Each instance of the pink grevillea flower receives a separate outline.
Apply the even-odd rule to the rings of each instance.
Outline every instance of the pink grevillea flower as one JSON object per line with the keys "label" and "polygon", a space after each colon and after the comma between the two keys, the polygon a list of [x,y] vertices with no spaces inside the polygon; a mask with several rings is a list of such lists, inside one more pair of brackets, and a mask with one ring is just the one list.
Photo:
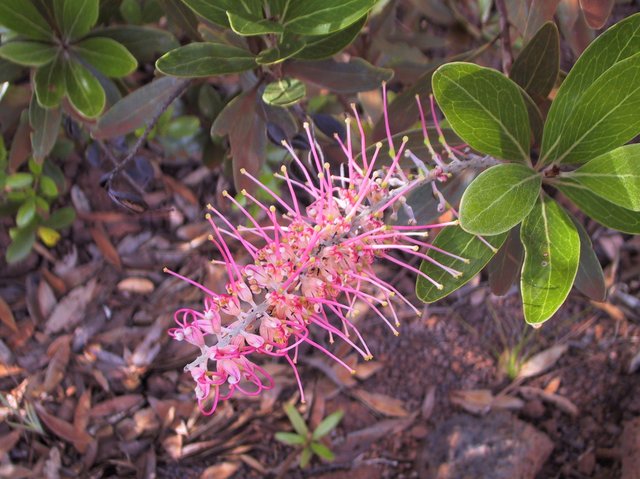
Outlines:
{"label": "pink grevillea flower", "polygon": [[[403,259],[399,252],[439,264],[419,250],[435,248],[424,240],[430,229],[457,223],[417,224],[414,218],[406,224],[387,224],[403,207],[412,219],[411,209],[406,203],[406,194],[421,183],[446,180],[445,164],[429,143],[422,107],[420,113],[425,141],[435,165],[431,170],[406,148],[407,138],[395,149],[386,108],[384,112],[389,148],[387,153],[379,142],[373,151],[367,151],[364,132],[357,110],[353,108],[360,139],[358,146],[353,143],[348,119],[346,142],[336,137],[346,158],[339,175],[332,174],[308,124],[303,125],[311,148],[304,162],[288,143],[282,143],[304,177],[300,182],[290,176],[285,166],[276,174],[291,197],[291,205],[245,170],[241,172],[271,197],[282,213],[273,205],[267,206],[246,191],[240,192],[261,210],[268,224],[261,223],[230,195],[223,193],[246,217],[250,226],[235,226],[211,204],[207,216],[213,230],[210,238],[219,250],[228,276],[225,293],[217,293],[172,271],[166,271],[200,288],[206,294],[202,310],[179,309],[175,316],[177,326],[168,332],[176,340],[189,342],[201,351],[199,356],[185,368],[194,378],[196,396],[203,414],[212,414],[220,400],[231,398],[236,391],[252,397],[274,385],[266,371],[249,358],[264,356],[282,357],[292,366],[304,401],[304,394],[296,367],[299,346],[306,342],[351,371],[351,367],[324,347],[313,331],[324,332],[332,343],[336,337],[346,342],[366,360],[373,356],[353,321],[355,301],[364,302],[397,336],[399,323],[397,308],[402,304],[420,313],[393,285],[377,276],[373,266],[375,261],[384,260],[423,276],[437,287],[443,286]],[[251,264],[238,264],[225,238],[239,242],[253,260]],[[411,158],[416,166],[413,174],[403,171],[399,164],[403,157]],[[248,235],[257,235],[262,245],[258,247],[246,239]],[[444,146],[450,161],[458,161],[450,147]],[[312,199],[306,208],[297,196]],[[440,264],[450,274],[457,277],[459,272]]]}

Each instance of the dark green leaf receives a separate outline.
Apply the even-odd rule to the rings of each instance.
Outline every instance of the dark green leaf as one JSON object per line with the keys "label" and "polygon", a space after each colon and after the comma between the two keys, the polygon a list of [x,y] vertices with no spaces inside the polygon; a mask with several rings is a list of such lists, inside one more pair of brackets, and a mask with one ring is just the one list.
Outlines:
{"label": "dark green leaf", "polygon": [[135,90],[111,107],[99,120],[95,128],[92,132],[92,136],[97,139],[111,138],[129,133],[140,127],[157,114],[158,110],[178,89],[183,87],[185,80],[169,77],[164,77],[155,80]]}
{"label": "dark green leaf", "polygon": [[597,195],[619,206],[635,211],[640,211],[640,144],[633,144],[620,147],[603,154],[595,158],[576,170],[561,175],[574,180],[579,184],[584,186]]}
{"label": "dark green leaf", "polygon": [[124,46],[135,57],[141,62],[147,62],[153,60],[156,54],[163,54],[170,50],[177,48],[179,44],[171,32],[157,28],[145,26],[124,25],[120,26],[110,27],[93,32],[91,35],[95,36],[111,38]]}
{"label": "dark green leaf", "polygon": [[350,62],[338,62],[332,59],[316,61],[289,61],[283,65],[283,72],[287,75],[292,76],[325,88],[337,93],[355,93],[361,91],[366,91],[378,88],[382,82],[390,80],[393,75],[393,70],[376,67],[360,58],[352,58]]}
{"label": "dark green leaf", "polygon": [[300,414],[294,406],[290,404],[286,404],[284,407],[284,410],[290,421],[295,431],[301,436],[306,437],[308,433],[308,429],[306,424],[304,420]]}
{"label": "dark green leaf", "polygon": [[198,30],[198,19],[192,10],[181,1],[171,0],[157,0],[165,13],[170,23],[177,25],[191,40],[201,40],[201,35]]}
{"label": "dark green leaf", "polygon": [[22,76],[24,71],[23,67],[7,60],[0,58],[0,83],[9,82],[14,82]]}
{"label": "dark green leaf", "polygon": [[320,443],[316,442],[312,442],[310,445],[311,450],[317,455],[322,458],[329,461],[334,461],[335,457],[334,453],[328,448],[324,445]]}
{"label": "dark green leaf", "polygon": [[168,125],[164,133],[166,137],[170,139],[179,140],[194,136],[200,129],[200,119],[196,116],[189,116],[185,115],[177,118]]}
{"label": "dark green leaf", "polygon": [[76,215],[74,209],[70,207],[64,207],[53,212],[50,216],[43,224],[48,227],[59,230],[67,227],[71,225],[75,219]]}
{"label": "dark green leaf", "polygon": [[35,241],[35,233],[32,227],[22,229],[18,229],[14,235],[12,235],[12,240],[6,251],[5,256],[6,259],[9,264],[15,263],[26,258],[31,251],[32,248]]}
{"label": "dark green leaf", "polygon": [[38,69],[34,77],[35,89],[38,102],[43,108],[55,108],[59,106],[61,100],[65,94],[66,90],[62,56],[58,55],[54,61],[45,66]]}
{"label": "dark green leaf", "polygon": [[2,0],[0,3],[0,25],[4,25],[5,27],[29,38],[41,40],[51,40],[53,31],[45,19],[38,11],[30,0]]}
{"label": "dark green leaf", "polygon": [[24,202],[19,208],[16,215],[16,223],[19,228],[23,228],[33,220],[36,212],[36,207],[35,200],[32,196]]}
{"label": "dark green leaf", "polygon": [[306,44],[304,40],[292,36],[285,33],[276,46],[262,51],[256,56],[256,62],[261,65],[270,65],[280,63],[289,58],[290,58],[302,50]]}
{"label": "dark green leaf", "polygon": [[562,180],[553,184],[581,210],[596,221],[607,227],[623,232],[631,234],[640,234],[640,212],[636,212],[616,205],[607,201],[591,192],[585,187],[567,179]]}
{"label": "dark green leaf", "polygon": [[295,54],[295,58],[302,60],[320,60],[328,58],[341,51],[353,42],[362,29],[367,19],[366,15],[347,28],[326,36],[322,36],[306,37],[306,46],[299,52]]}
{"label": "dark green leaf", "polygon": [[287,107],[295,104],[305,97],[306,91],[304,83],[299,80],[286,77],[282,79],[271,83],[266,86],[262,96],[263,101],[268,104],[276,106]]}
{"label": "dark green leaf", "polygon": [[578,232],[580,240],[580,259],[574,285],[578,290],[591,299],[601,302],[606,299],[606,287],[602,267],[592,247],[592,243],[588,234],[582,225],[572,216],[570,216]]}
{"label": "dark green leaf", "polygon": [[119,9],[120,13],[125,21],[130,24],[139,25],[142,21],[142,9],[140,4],[138,0],[122,0],[122,2]]}
{"label": "dark green leaf", "polygon": [[137,62],[134,56],[122,45],[116,41],[109,38],[94,37],[96,38],[88,38],[79,42],[73,46],[73,50],[77,53],[85,60],[106,76],[119,78],[127,75],[134,71],[137,67]]}
{"label": "dark green leaf", "polygon": [[182,77],[201,77],[242,72],[254,68],[256,65],[254,56],[249,52],[240,48],[228,45],[212,43],[192,43],[171,51],[160,57],[156,63],[156,68],[167,75]]}
{"label": "dark green leaf", "polygon": [[32,152],[34,159],[41,163],[50,152],[55,144],[58,136],[61,123],[61,111],[59,108],[47,109],[40,106],[35,96],[31,100],[29,111],[29,117],[32,130],[31,136]]}
{"label": "dark green leaf", "polygon": [[104,108],[106,100],[104,91],[98,80],[84,67],[76,61],[70,60],[65,63],[65,80],[68,97],[73,107],[84,116],[88,118],[98,117]]}
{"label": "dark green leaf", "polygon": [[99,0],[64,0],[61,23],[61,27],[63,32],[67,38],[77,39],[87,34],[96,23],[98,19],[99,9]]}
{"label": "dark green leaf", "polygon": [[214,119],[222,109],[224,105],[221,97],[217,90],[211,84],[203,84],[198,91],[198,105],[201,113],[206,117],[210,119]]}
{"label": "dark green leaf", "polygon": [[[507,237],[507,233],[480,238],[466,232],[458,226],[447,226],[438,234],[433,242],[433,246],[462,259],[458,259],[437,251],[435,249],[428,252],[429,257],[439,264],[423,259],[419,269],[435,282],[430,281],[421,275],[418,276],[416,284],[416,293],[419,299],[427,303],[431,303],[445,297],[465,284],[481,271],[502,245]],[[443,265],[454,271],[448,272],[439,265]]]}
{"label": "dark green leaf", "polygon": [[53,44],[30,41],[13,41],[0,46],[0,57],[20,65],[27,66],[42,66],[52,61],[56,56],[58,50]]}
{"label": "dark green leaf", "polygon": [[356,22],[369,12],[375,4],[377,0],[307,0],[290,2],[282,20],[288,31],[302,35],[326,35],[346,28]]}
{"label": "dark green leaf", "polygon": [[533,207],[539,194],[541,186],[541,175],[530,168],[519,164],[510,163],[493,166],[479,175],[471,184],[463,194],[460,207],[460,223],[463,229],[471,233],[485,235],[493,235],[506,232],[521,222],[529,213]]}
{"label": "dark green leaf", "polygon": [[497,71],[468,63],[454,62],[442,66],[433,74],[432,83],[434,96],[454,131],[473,148],[479,151],[503,159],[529,163],[529,121],[524,101],[517,85]]}
{"label": "dark green leaf", "polygon": [[306,441],[305,437],[298,434],[286,432],[275,432],[275,439],[285,444],[290,445],[303,445]]}
{"label": "dark green leaf", "polygon": [[261,15],[262,11],[262,0],[247,0],[240,2],[236,0],[182,0],[186,5],[199,15],[212,22],[225,27],[229,27],[227,12],[231,12],[237,14],[243,14],[246,16],[253,17]]}
{"label": "dark green leaf", "polygon": [[521,288],[525,320],[530,324],[540,324],[550,318],[564,302],[573,284],[578,268],[580,253],[580,241],[578,233],[570,217],[557,202],[545,195],[541,195],[530,214],[523,222],[520,235],[525,251],[525,255],[521,279]]}
{"label": "dark green leaf", "polygon": [[334,429],[335,429],[342,419],[344,415],[344,411],[337,411],[324,418],[314,431],[312,437],[314,440],[318,440],[326,435]]}
{"label": "dark green leaf", "polygon": [[[581,118],[573,113],[578,104],[583,104],[582,99],[588,99],[587,90],[606,72],[616,64],[625,60],[640,51],[640,14],[635,14],[623,20],[598,37],[579,58],[562,84],[553,102],[547,118],[543,139],[541,154],[547,164],[553,162],[564,153],[559,144],[569,129],[573,129],[572,124]],[[628,85],[621,90],[625,92],[629,90]],[[606,97],[611,93],[615,96],[616,92],[607,92]]]}
{"label": "dark green leaf", "polygon": [[526,107],[532,136],[532,144],[540,144],[542,139],[544,124],[544,122],[541,111],[531,97],[527,93],[525,90],[520,87],[519,88]]}
{"label": "dark green leaf", "polygon": [[510,73],[510,78],[518,84],[535,100],[545,99],[555,84],[558,75],[560,55],[559,46],[559,35],[558,30],[554,22],[546,22],[521,52],[514,63]]}
{"label": "dark green leaf", "polygon": [[233,31],[240,35],[247,36],[251,36],[269,34],[282,34],[284,30],[281,24],[259,17],[249,17],[245,15],[228,12],[227,13],[230,26]]}
{"label": "dark green leaf", "polygon": [[524,254],[524,250],[519,237],[519,227],[515,227],[510,231],[506,240],[498,252],[490,262],[487,267],[489,278],[489,283],[492,293],[499,296],[505,295],[514,283],[520,272]]}

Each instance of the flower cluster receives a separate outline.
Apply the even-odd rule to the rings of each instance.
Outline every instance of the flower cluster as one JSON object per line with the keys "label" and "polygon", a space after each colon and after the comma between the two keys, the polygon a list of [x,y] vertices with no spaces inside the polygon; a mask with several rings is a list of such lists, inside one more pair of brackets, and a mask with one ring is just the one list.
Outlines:
{"label": "flower cluster", "polygon": [[[177,327],[168,332],[175,340],[188,341],[200,350],[199,356],[185,368],[193,376],[198,403],[203,413],[211,415],[220,400],[229,399],[236,391],[251,396],[272,387],[272,381],[267,372],[248,357],[258,355],[283,357],[292,366],[304,401],[304,394],[296,367],[299,345],[308,343],[350,370],[349,366],[319,343],[313,330],[325,331],[331,343],[337,337],[346,342],[366,360],[373,356],[353,321],[355,301],[364,302],[397,336],[399,323],[397,308],[400,304],[419,312],[393,285],[377,276],[372,265],[380,258],[425,277],[437,287],[442,286],[403,259],[408,254],[432,262],[436,261],[420,251],[435,247],[424,240],[429,231],[445,224],[390,224],[402,207],[412,217],[411,209],[406,203],[406,194],[429,177],[429,181],[446,179],[441,158],[431,149],[421,108],[424,137],[436,165],[431,171],[406,148],[406,136],[395,152],[385,107],[385,117],[390,155],[385,160],[381,143],[367,151],[362,123],[354,106],[354,113],[360,138],[359,144],[354,144],[348,119],[346,142],[335,136],[347,160],[338,174],[333,174],[324,158],[308,124],[303,125],[311,148],[307,158],[301,159],[289,144],[282,142],[304,179],[293,178],[284,165],[276,175],[288,191],[291,204],[246,171],[241,172],[272,198],[275,205],[268,206],[246,191],[240,193],[261,210],[266,221],[259,222],[241,203],[224,191],[224,196],[245,215],[249,226],[235,226],[211,204],[207,216],[213,230],[210,239],[219,250],[228,278],[225,293],[217,293],[172,271],[166,271],[200,288],[205,294],[203,310],[183,309],[176,312]],[[254,262],[238,265],[225,238],[230,238],[241,244]],[[418,174],[408,174],[399,166],[403,157],[413,158]],[[258,235],[260,247],[248,240],[249,235]],[[456,270],[439,265],[453,276],[460,275]]]}

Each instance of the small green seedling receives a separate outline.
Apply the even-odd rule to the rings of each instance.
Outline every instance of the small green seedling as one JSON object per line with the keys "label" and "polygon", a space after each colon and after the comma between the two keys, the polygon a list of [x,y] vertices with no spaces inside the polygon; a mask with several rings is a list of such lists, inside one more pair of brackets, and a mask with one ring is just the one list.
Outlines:
{"label": "small green seedling", "polygon": [[289,404],[283,408],[296,432],[279,432],[275,434],[275,438],[279,441],[285,444],[301,448],[300,461],[300,467],[306,467],[314,454],[328,461],[333,461],[335,456],[331,450],[319,441],[319,440],[333,430],[340,422],[343,416],[343,411],[337,411],[324,418],[315,430],[311,432],[300,414],[293,405]]}

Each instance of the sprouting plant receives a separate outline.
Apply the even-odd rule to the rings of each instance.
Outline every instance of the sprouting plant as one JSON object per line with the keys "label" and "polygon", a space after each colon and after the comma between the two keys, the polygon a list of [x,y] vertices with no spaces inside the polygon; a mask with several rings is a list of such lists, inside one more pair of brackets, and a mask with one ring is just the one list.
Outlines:
{"label": "sprouting plant", "polygon": [[0,393],[0,403],[10,411],[14,416],[18,418],[18,422],[12,421],[7,421],[7,424],[15,428],[20,428],[32,432],[43,435],[45,434],[35,409],[32,404],[28,402],[25,404],[24,411],[21,411],[16,404],[4,395],[5,394]]}
{"label": "sprouting plant", "polygon": [[277,440],[285,444],[298,447],[300,450],[300,467],[304,468],[308,465],[314,454],[328,461],[333,461],[335,456],[333,452],[326,446],[319,441],[338,426],[343,416],[343,411],[337,411],[324,418],[314,431],[310,431],[307,425],[301,415],[292,404],[285,405],[284,410],[288,417],[295,432],[278,432],[274,435]]}

